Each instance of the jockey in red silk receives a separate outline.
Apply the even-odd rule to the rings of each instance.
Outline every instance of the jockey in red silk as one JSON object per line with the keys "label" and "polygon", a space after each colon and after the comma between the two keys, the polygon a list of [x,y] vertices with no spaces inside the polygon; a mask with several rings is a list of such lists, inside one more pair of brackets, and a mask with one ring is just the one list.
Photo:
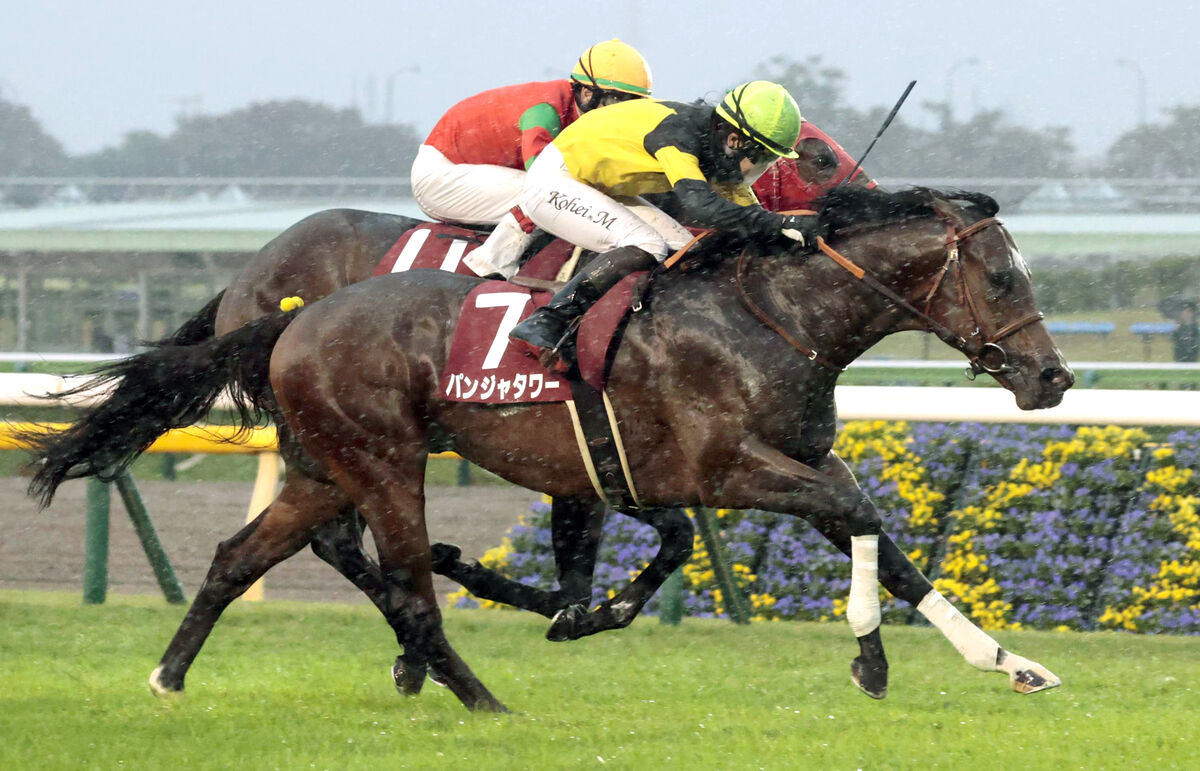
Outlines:
{"label": "jockey in red silk", "polygon": [[503,243],[503,254],[512,256],[503,262],[488,262],[472,253],[464,261],[479,275],[499,274],[510,278],[516,271],[518,259],[532,239],[533,225],[516,205],[526,171],[547,144],[582,114],[599,106],[651,95],[652,77],[644,58],[633,48],[616,39],[596,44],[580,55],[568,80],[529,83],[493,89],[463,100],[448,110],[419,149],[410,175],[416,202],[426,214],[435,219],[468,224],[497,224],[492,237]]}
{"label": "jockey in red silk", "polygon": [[[806,119],[802,124],[796,148],[805,157],[812,157],[811,165],[819,169],[816,179],[810,182],[801,177],[796,165],[805,161],[784,158],[770,167],[753,185],[753,189],[763,207],[772,211],[790,211],[811,208],[813,201],[837,187],[855,166],[855,160],[835,141]],[[868,178],[860,167],[854,174],[851,184],[860,184],[873,189],[877,184]]]}

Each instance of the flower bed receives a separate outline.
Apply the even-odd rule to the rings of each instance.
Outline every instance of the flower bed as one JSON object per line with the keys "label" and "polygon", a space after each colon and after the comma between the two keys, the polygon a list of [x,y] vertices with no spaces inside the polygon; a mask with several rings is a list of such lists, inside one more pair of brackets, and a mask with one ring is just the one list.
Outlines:
{"label": "flower bed", "polygon": [[[956,606],[986,629],[1117,629],[1141,632],[1200,633],[1200,481],[1192,471],[1200,466],[1200,432],[1177,432],[1156,443],[1141,429],[962,424],[915,424],[862,421],[847,423],[835,446],[883,515],[888,533]],[[718,517],[739,587],[749,598],[756,619],[830,620],[844,615],[850,563],[802,519],[763,512],[720,511]],[[499,547],[481,561],[525,583],[552,588],[555,574],[549,532],[549,504],[537,503]],[[653,530],[627,517],[610,515],[596,570],[596,602],[612,595],[647,563],[659,545]],[[703,541],[697,536],[693,558],[684,569],[684,612],[696,616],[722,616],[726,609]],[[885,622],[914,623],[915,612],[906,604],[886,598]],[[452,597],[460,605],[480,604],[461,591]],[[657,597],[645,612],[655,613]]]}

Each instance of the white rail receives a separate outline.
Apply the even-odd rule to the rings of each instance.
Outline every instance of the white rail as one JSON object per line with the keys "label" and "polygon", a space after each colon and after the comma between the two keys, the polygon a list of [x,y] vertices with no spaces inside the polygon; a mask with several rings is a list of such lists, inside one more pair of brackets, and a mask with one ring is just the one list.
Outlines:
{"label": "white rail", "polygon": [[1088,389],[1074,389],[1067,392],[1060,406],[1046,410],[1023,411],[1016,407],[1013,395],[999,388],[844,386],[837,389],[835,394],[839,417],[843,419],[875,419],[943,422],[994,422],[1017,423],[1148,426],[1200,426],[1200,391],[1143,391]]}
{"label": "white rail", "polygon": [[[1200,391],[1143,391],[1088,389],[1075,389],[1067,392],[1061,405],[1051,409],[1028,411],[1018,409],[1011,393],[998,388],[842,386],[835,393],[839,417],[843,419],[877,419],[945,422],[991,422],[1065,424],[1105,424],[1151,426],[1200,426]],[[0,404],[16,406],[48,406],[45,396],[53,396],[88,380],[84,378],[67,378],[55,375],[27,373],[7,373],[0,376]],[[98,390],[84,393],[69,400],[72,405],[83,406],[94,402],[104,393]],[[218,407],[228,403],[220,400]]]}
{"label": "white rail", "polygon": [[[99,363],[121,359],[129,354],[105,353],[16,352],[0,352],[0,363]],[[1200,363],[1150,362],[1072,361],[1070,365],[1074,371],[1092,370],[1115,371],[1200,371]],[[860,369],[931,369],[964,370],[969,366],[961,359],[939,360],[909,359],[880,359],[862,358],[852,363],[849,367]]]}

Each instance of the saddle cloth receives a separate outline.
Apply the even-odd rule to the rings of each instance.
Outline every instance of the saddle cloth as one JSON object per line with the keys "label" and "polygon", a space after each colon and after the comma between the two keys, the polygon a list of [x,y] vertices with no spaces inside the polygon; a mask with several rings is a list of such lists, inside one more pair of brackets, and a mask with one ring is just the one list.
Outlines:
{"label": "saddle cloth", "polygon": [[[570,400],[566,380],[543,369],[537,361],[508,348],[508,331],[550,298],[549,292],[529,289],[502,281],[489,281],[473,289],[464,302],[449,358],[441,379],[443,394],[449,400],[496,404]],[[576,354],[580,379],[603,392],[615,350],[635,296],[640,297],[648,274],[640,272],[626,277],[608,292],[585,314],[576,336]],[[487,234],[460,226],[434,222],[420,225],[405,233],[391,246],[374,271],[375,276],[417,268],[439,269],[475,277],[462,258],[482,243]],[[564,265],[570,260],[575,247],[561,239],[555,239],[523,263],[516,276],[546,282],[556,281]],[[692,229],[698,238],[667,261],[668,268],[709,232]]]}
{"label": "saddle cloth", "polygon": [[[440,379],[441,395],[449,401],[501,404],[569,401],[573,396],[567,380],[544,369],[537,360],[525,355],[509,344],[508,334],[514,326],[550,299],[550,292],[532,290],[501,281],[487,281],[472,289],[464,301],[445,368]],[[634,286],[646,274],[638,273],[627,277],[603,297],[584,317],[577,335],[577,353],[581,378],[598,391],[602,391],[607,378],[609,351],[613,349],[622,322],[629,310]]]}
{"label": "saddle cloth", "polygon": [[[423,224],[406,232],[392,245],[373,271],[374,276],[418,268],[439,269],[474,277],[474,272],[463,263],[463,257],[481,244],[488,234],[467,228],[443,223],[434,222]],[[574,247],[566,241],[556,239],[525,262],[518,271],[519,276],[548,281],[555,280],[560,269],[571,257]]]}

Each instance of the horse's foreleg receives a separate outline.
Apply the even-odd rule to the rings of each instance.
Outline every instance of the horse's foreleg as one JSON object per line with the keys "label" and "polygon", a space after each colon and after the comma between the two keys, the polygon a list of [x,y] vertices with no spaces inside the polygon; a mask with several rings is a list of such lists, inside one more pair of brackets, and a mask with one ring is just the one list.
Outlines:
{"label": "horse's foreleg", "polygon": [[579,606],[585,611],[590,602],[592,582],[597,551],[600,541],[605,510],[594,498],[557,498],[552,502],[551,531],[560,589],[549,591],[514,581],[474,561],[463,562],[457,546],[433,544],[433,571],[456,581],[477,597],[531,611],[551,619],[568,607]]}
{"label": "horse's foreleg", "polygon": [[336,516],[348,502],[336,488],[291,473],[278,497],[262,514],[231,538],[221,543],[206,578],[150,680],[150,688],[159,695],[182,692],[186,673],[224,609],[272,566],[292,555],[307,543],[312,528]]}
{"label": "horse's foreleg", "polygon": [[572,605],[556,617],[547,634],[548,640],[559,641],[574,639],[604,631],[628,626],[671,573],[687,562],[693,551],[694,524],[683,510],[663,508],[628,513],[655,528],[661,539],[660,549],[646,568],[624,589],[589,613],[584,606]]}
{"label": "horse's foreleg", "polygon": [[852,578],[846,613],[847,619],[860,647],[860,655],[851,663],[852,680],[873,699],[886,696],[887,663],[879,631],[881,612],[878,594],[879,552],[882,521],[875,507],[856,484],[848,484],[818,469],[805,465],[758,441],[749,440],[743,444],[743,454],[724,476],[717,498],[707,504],[738,508],[760,508],[804,517],[819,527],[841,528],[848,536],[845,551],[851,558]]}
{"label": "horse's foreleg", "polygon": [[[879,559],[880,581],[891,594],[912,604],[951,642],[969,664],[984,671],[999,671],[1008,675],[1012,689],[1021,693],[1031,693],[1055,687],[1062,681],[1043,666],[1005,650],[993,639],[961,613],[937,591],[922,573],[885,533],[879,535]],[[852,539],[845,524],[831,519],[817,517],[809,520],[828,540],[845,553],[850,554]],[[857,486],[853,473],[840,457],[831,452],[820,465],[821,470],[834,479]]]}
{"label": "horse's foreleg", "polygon": [[564,604],[590,605],[597,552],[602,538],[606,508],[602,502],[593,496],[577,498],[561,498],[553,500],[551,511],[551,536],[558,574],[558,582]]}

